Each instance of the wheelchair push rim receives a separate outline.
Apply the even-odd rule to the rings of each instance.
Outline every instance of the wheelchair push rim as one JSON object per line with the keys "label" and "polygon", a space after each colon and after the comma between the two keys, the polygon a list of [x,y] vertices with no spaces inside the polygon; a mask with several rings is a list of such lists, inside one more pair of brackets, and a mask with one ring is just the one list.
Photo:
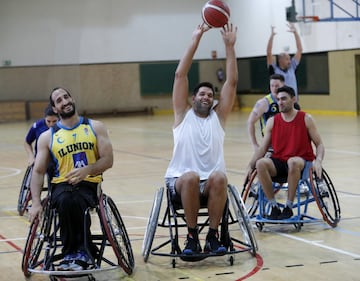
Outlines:
{"label": "wheelchair push rim", "polygon": [[119,212],[116,207],[115,203],[113,201],[108,195],[102,194],[100,197],[100,203],[101,222],[105,231],[108,240],[111,245],[116,256],[117,257],[119,266],[129,275],[132,274],[135,264],[133,253],[130,241],[124,224]]}

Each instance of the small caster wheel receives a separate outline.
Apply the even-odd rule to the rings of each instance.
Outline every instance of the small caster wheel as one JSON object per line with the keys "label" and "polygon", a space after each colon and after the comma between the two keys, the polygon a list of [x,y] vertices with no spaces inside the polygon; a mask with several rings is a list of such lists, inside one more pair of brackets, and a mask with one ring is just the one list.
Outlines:
{"label": "small caster wheel", "polygon": [[231,256],[229,258],[230,265],[233,266],[234,262],[234,258],[235,257]]}
{"label": "small caster wheel", "polygon": [[256,225],[259,231],[261,232],[263,229],[263,225],[265,224],[258,222],[256,222]]}

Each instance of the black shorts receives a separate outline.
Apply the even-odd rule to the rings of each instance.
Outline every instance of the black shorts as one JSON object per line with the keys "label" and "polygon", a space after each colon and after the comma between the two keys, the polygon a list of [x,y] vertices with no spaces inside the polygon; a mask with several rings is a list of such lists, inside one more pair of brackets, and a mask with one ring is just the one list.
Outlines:
{"label": "black shorts", "polygon": [[288,169],[288,165],[286,161],[282,161],[276,158],[274,158],[270,157],[270,158],[273,162],[277,173],[276,176],[272,177],[273,182],[277,182],[282,183],[287,182]]}

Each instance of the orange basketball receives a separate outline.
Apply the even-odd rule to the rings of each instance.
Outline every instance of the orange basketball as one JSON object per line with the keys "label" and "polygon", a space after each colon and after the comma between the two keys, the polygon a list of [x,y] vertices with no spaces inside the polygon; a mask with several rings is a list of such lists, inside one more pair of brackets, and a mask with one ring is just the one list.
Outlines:
{"label": "orange basketball", "polygon": [[220,28],[224,26],[224,25],[228,23],[230,16],[230,10],[227,4],[224,2],[220,0],[210,0],[203,6],[202,11],[202,17],[204,21],[209,27],[216,28]]}

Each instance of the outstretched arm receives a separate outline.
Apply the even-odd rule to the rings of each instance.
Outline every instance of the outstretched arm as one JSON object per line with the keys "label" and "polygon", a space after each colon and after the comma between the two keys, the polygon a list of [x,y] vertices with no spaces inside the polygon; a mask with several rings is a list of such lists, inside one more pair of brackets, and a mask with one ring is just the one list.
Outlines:
{"label": "outstretched arm", "polygon": [[267,48],[266,53],[267,51],[267,65],[270,66],[273,62],[273,53],[272,55],[273,41],[275,35],[276,35],[275,31],[275,27],[273,26],[271,26],[271,33],[270,37],[268,41]]}
{"label": "outstretched arm", "polygon": [[219,103],[215,109],[219,117],[221,123],[224,128],[225,126],[225,122],[228,116],[232,109],[234,102],[236,94],[237,85],[238,77],[238,70],[237,63],[234,46],[236,42],[237,27],[231,23],[227,23],[223,28],[221,32],[225,46],[226,52],[226,79],[220,94]]}
{"label": "outstretched arm", "polygon": [[301,40],[299,35],[294,25],[294,23],[290,23],[288,24],[289,30],[289,32],[292,32],[294,34],[296,45],[297,50],[294,57],[296,59],[297,63],[301,63],[300,62],[302,55],[302,50],[303,52]]}
{"label": "outstretched arm", "polygon": [[192,35],[192,39],[190,44],[186,50],[177,67],[174,80],[172,98],[174,114],[175,119],[174,123],[174,127],[181,123],[185,115],[186,111],[189,107],[188,98],[189,88],[188,75],[193,59],[193,57],[198,47],[201,38],[204,32],[205,32],[210,28],[205,24],[197,26]]}

